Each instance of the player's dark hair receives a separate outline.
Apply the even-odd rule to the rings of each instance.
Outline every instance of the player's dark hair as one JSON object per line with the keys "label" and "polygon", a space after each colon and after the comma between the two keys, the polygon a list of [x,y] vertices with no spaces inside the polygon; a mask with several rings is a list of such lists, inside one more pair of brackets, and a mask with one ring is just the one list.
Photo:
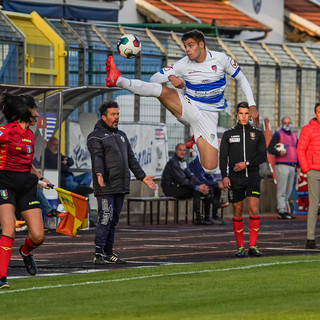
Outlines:
{"label": "player's dark hair", "polygon": [[191,38],[191,39],[195,40],[198,44],[202,41],[203,41],[205,45],[205,38],[204,34],[200,31],[196,29],[189,31],[183,34],[181,38],[181,39],[183,42]]}
{"label": "player's dark hair", "polygon": [[100,113],[101,117],[103,115],[105,115],[106,110],[110,108],[119,108],[119,106],[117,102],[113,101],[107,101],[109,102],[104,102],[99,108]]}
{"label": "player's dark hair", "polygon": [[314,113],[316,113],[316,109],[319,105],[320,107],[320,102],[317,102],[315,105],[314,109]]}
{"label": "player's dark hair", "polygon": [[248,102],[244,101],[243,101],[239,103],[238,104],[236,107],[236,113],[237,113],[239,112],[239,108],[245,108],[249,109],[249,107]]}
{"label": "player's dark hair", "polygon": [[25,94],[17,96],[11,94],[6,91],[1,93],[0,105],[0,109],[4,115],[7,122],[10,123],[19,120],[30,124],[30,119],[32,116],[30,109],[36,108],[37,104],[32,96]]}

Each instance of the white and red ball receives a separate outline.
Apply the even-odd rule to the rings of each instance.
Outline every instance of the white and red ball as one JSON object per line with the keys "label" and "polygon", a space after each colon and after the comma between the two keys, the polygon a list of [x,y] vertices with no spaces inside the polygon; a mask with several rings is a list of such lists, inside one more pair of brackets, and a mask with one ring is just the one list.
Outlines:
{"label": "white and red ball", "polygon": [[129,59],[134,58],[140,55],[141,51],[141,42],[138,38],[138,37],[132,34],[124,34],[118,41],[117,47],[118,51],[119,54],[123,57]]}
{"label": "white and red ball", "polygon": [[286,151],[286,148],[284,144],[282,143],[278,143],[275,145],[275,149],[279,152],[284,151]]}

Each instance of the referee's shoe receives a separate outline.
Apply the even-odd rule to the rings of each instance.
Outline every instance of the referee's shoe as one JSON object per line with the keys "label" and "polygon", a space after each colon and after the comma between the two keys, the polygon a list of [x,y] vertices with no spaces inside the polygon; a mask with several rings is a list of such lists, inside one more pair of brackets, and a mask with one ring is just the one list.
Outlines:
{"label": "referee's shoe", "polygon": [[36,275],[37,273],[37,266],[34,260],[32,253],[28,254],[30,255],[26,255],[21,251],[22,245],[19,250],[20,253],[23,259],[27,272],[31,275]]}
{"label": "referee's shoe", "polygon": [[0,289],[8,289],[10,288],[10,284],[8,282],[6,277],[1,277],[0,280]]}
{"label": "referee's shoe", "polygon": [[249,248],[248,255],[250,256],[255,257],[259,257],[263,254],[258,250],[257,246],[252,246]]}

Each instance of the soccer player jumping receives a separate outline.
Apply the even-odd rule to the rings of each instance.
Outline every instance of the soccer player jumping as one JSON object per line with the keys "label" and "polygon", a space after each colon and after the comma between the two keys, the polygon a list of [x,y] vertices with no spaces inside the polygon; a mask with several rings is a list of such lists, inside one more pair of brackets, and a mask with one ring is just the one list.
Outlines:
{"label": "soccer player jumping", "polygon": [[[206,50],[205,39],[203,33],[197,30],[193,30],[182,35],[182,39],[187,55],[172,65],[165,67],[151,77],[150,82],[145,82],[136,79],[132,80],[123,77],[115,65],[112,56],[108,57],[106,63],[107,76],[106,81],[106,86],[111,87],[117,86],[138,95],[156,97],[182,124],[189,124],[193,132],[199,153],[201,165],[208,174],[213,173],[218,164],[218,138],[216,132],[218,120],[218,113],[226,108],[226,102],[224,95],[226,80],[225,74],[228,74],[236,79],[245,95],[250,107],[250,115],[257,124],[259,115],[255,103],[250,85],[237,63],[224,53]],[[169,88],[162,84],[170,81],[175,88],[180,89],[187,87],[184,95],[173,88]]]}

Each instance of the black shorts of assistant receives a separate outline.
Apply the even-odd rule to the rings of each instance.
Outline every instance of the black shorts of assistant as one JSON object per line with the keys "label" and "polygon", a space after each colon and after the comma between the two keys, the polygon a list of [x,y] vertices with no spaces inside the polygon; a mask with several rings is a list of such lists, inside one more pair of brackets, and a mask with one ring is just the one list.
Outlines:
{"label": "black shorts of assistant", "polygon": [[231,183],[231,187],[228,192],[228,198],[230,203],[234,203],[239,202],[243,200],[248,197],[253,197],[260,198],[260,185],[261,179],[262,178],[258,177],[255,179],[248,179],[243,183],[241,187],[237,186],[237,188],[232,189],[232,180]]}
{"label": "black shorts of assistant", "polygon": [[36,208],[40,208],[40,203],[36,195],[38,179],[36,175],[32,174],[29,172],[20,172],[0,170],[0,205],[9,203],[13,205],[18,211],[24,211]]}

